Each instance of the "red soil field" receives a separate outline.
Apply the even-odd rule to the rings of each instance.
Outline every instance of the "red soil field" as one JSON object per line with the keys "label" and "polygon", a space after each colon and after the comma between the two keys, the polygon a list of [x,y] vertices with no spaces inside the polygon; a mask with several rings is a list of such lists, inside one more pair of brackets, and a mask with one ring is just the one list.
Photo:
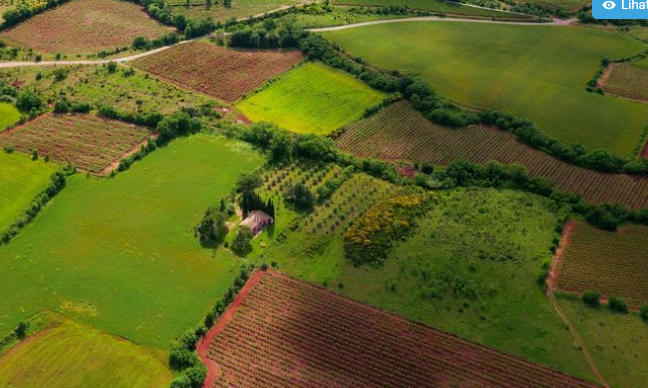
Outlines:
{"label": "red soil field", "polygon": [[29,153],[37,149],[40,157],[48,156],[57,161],[70,163],[85,171],[97,174],[104,173],[124,156],[144,142],[151,133],[144,128],[118,121],[103,119],[93,115],[68,115],[50,114],[42,116],[23,125],[9,130],[0,135],[0,146],[13,146],[16,150]]}
{"label": "red soil field", "polygon": [[554,287],[563,291],[582,293],[587,290],[593,290],[600,291],[606,297],[612,296],[623,297],[631,307],[636,308],[648,303],[648,284],[645,280],[645,270],[648,266],[648,251],[645,246],[648,239],[648,227],[636,225],[624,225],[616,232],[603,231],[592,227],[584,223],[571,221],[568,230],[564,235],[561,243],[564,247],[561,255],[556,257]]}
{"label": "red soil field", "polygon": [[648,207],[648,178],[631,176],[623,174],[608,174],[582,168],[569,164],[524,144],[513,135],[497,129],[476,126],[460,129],[450,129],[436,125],[425,118],[405,101],[401,101],[394,104],[368,119],[352,124],[337,141],[338,148],[362,157],[369,157],[395,161],[402,160],[423,161],[444,166],[457,159],[465,159],[479,164],[494,160],[507,164],[518,162],[524,165],[531,174],[547,178],[561,190],[582,195],[585,200],[592,204],[611,203],[622,204],[634,209]]}
{"label": "red soil field", "polygon": [[110,50],[130,46],[135,37],[142,36],[149,38],[157,38],[172,31],[149,17],[141,7],[131,2],[116,0],[74,0],[55,9],[47,11],[28,20],[7,31],[0,33],[0,40],[16,46],[31,48],[40,53],[83,54],[95,54],[103,50]]}
{"label": "red soil field", "polygon": [[294,50],[240,50],[228,49],[206,42],[199,41],[177,46],[157,54],[140,59],[134,62],[134,66],[156,75],[162,79],[180,87],[197,91],[228,102],[232,102],[257,88],[271,78],[288,70],[300,62],[303,58],[301,52]]}
{"label": "red soil field", "polygon": [[211,387],[327,387],[370,387],[499,388],[591,388],[596,386],[577,379],[460,339],[453,336],[351,300],[325,290],[271,271],[259,280],[242,302],[222,331],[216,335],[210,347],[209,358],[218,364],[220,373]]}

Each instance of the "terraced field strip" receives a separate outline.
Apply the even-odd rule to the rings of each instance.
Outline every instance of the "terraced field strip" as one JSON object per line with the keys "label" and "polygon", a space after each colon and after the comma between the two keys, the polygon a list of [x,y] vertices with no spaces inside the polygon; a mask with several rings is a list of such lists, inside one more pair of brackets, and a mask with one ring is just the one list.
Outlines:
{"label": "terraced field strip", "polygon": [[226,101],[231,102],[252,91],[273,77],[286,71],[303,60],[303,55],[298,50],[239,50],[223,48],[214,44],[201,41],[196,41],[187,44],[179,45],[154,55],[145,57],[134,62],[134,66],[149,72],[178,86],[200,92]]}
{"label": "terraced field strip", "polygon": [[168,28],[163,26],[150,18],[142,8],[134,3],[116,0],[80,0],[67,3],[61,6],[38,15],[0,34],[0,40],[13,45],[29,48],[41,53],[52,54],[58,53],[67,54],[95,54],[100,51],[131,46],[134,37],[143,36],[149,38],[157,38],[172,31]]}
{"label": "terraced field strip", "polygon": [[0,135],[0,146],[13,146],[17,150],[28,153],[37,150],[41,157],[48,156],[60,162],[68,162],[86,171],[97,174],[106,172],[108,168],[123,157],[127,153],[147,139],[150,133],[147,129],[118,121],[102,119],[94,115],[68,115],[50,114],[31,121],[20,127],[15,128]]}
{"label": "terraced field strip", "polygon": [[270,272],[251,290],[223,331],[214,338],[209,353],[210,359],[217,363],[221,371],[213,386],[262,387],[340,387],[344,386],[365,387],[423,387],[446,388],[460,386],[468,388],[577,388],[594,388],[594,385],[545,368],[460,339],[440,331],[417,324],[277,273]]}
{"label": "terraced field strip", "polygon": [[631,65],[626,63],[612,64],[607,80],[602,84],[602,89],[607,93],[641,101],[648,102],[648,69]]}
{"label": "terraced field strip", "polygon": [[582,168],[566,163],[522,143],[513,135],[496,129],[476,126],[462,129],[450,129],[433,124],[410,106],[408,102],[402,101],[391,105],[372,117],[353,124],[337,141],[338,147],[359,156],[377,158],[388,160],[412,160],[444,165],[458,159],[464,159],[478,163],[484,163],[493,160],[508,164],[518,162],[526,166],[531,174],[547,178],[562,190],[582,195],[587,201],[594,204],[609,203],[622,204],[634,209],[648,207],[648,178],[631,176],[622,174],[608,174]]}
{"label": "terraced field strip", "polygon": [[645,280],[645,273],[648,266],[648,251],[645,246],[648,239],[648,226],[628,225],[622,227],[616,232],[603,231],[580,222],[574,222],[573,230],[570,234],[562,256],[558,262],[556,270],[557,288],[561,290],[581,293],[587,290],[596,290],[601,292],[606,296],[614,296],[623,297],[633,309],[648,304],[648,284]]}

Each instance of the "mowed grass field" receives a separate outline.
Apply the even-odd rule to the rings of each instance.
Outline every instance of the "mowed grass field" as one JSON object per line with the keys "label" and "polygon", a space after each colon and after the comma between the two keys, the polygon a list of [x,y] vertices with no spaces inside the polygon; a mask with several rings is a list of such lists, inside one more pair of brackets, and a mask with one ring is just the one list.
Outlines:
{"label": "mowed grass field", "polygon": [[588,202],[593,204],[612,203],[622,204],[635,209],[648,207],[648,178],[622,174],[608,174],[586,169],[566,163],[543,152],[530,147],[519,140],[513,135],[494,128],[479,126],[457,129],[442,127],[431,122],[414,109],[405,101],[400,101],[389,106],[368,118],[352,124],[337,141],[337,147],[361,157],[378,158],[390,161],[409,160],[444,165],[458,159],[464,159],[477,163],[486,163],[493,160],[508,164],[519,162],[525,166],[531,174],[541,176],[548,179],[555,184],[558,189],[582,195]]}
{"label": "mowed grass field", "polygon": [[645,280],[645,271],[648,266],[648,251],[645,246],[648,239],[648,227],[636,225],[625,225],[616,232],[603,231],[592,227],[585,223],[573,222],[573,229],[567,238],[567,242],[558,269],[558,287],[563,290],[581,293],[587,290],[596,290],[601,292],[606,296],[612,296],[623,297],[629,305],[637,309],[644,305],[648,305],[648,284]]}
{"label": "mowed grass field", "polygon": [[62,163],[69,163],[83,170],[98,174],[107,173],[116,166],[125,154],[139,147],[152,133],[145,128],[115,120],[108,120],[92,114],[46,114],[25,124],[19,128],[0,135],[0,146],[5,147],[9,146],[26,153],[36,150],[41,157],[47,156]]}
{"label": "mowed grass field", "polygon": [[[289,227],[275,231],[275,239],[284,234],[287,238],[256,250],[259,262],[277,262],[279,270],[301,279],[321,285],[351,298],[504,352],[586,379],[594,378],[579,349],[570,345],[573,339],[537,283],[542,263],[551,259],[550,247],[555,236],[555,215],[544,198],[514,191],[489,189],[461,189],[437,193],[440,200],[423,219],[410,238],[396,243],[384,264],[378,268],[353,266],[344,257],[342,234],[352,219],[344,216],[344,208],[363,208],[377,202],[384,193],[384,182],[352,178],[336,191],[328,203],[317,207],[309,217],[299,217],[299,227],[292,232]],[[327,227],[342,214],[342,223],[331,232]],[[282,209],[280,217],[288,217],[288,210]],[[494,211],[499,215],[495,220],[492,216]],[[325,238],[329,243],[320,243]]]}
{"label": "mowed grass field", "polygon": [[50,176],[56,171],[57,167],[54,163],[46,163],[41,160],[37,161],[31,161],[29,156],[19,153],[9,154],[0,150],[0,233],[5,231],[18,217],[22,216],[25,211],[33,199],[44,189],[50,184]]}
{"label": "mowed grass field", "polygon": [[450,22],[411,22],[376,25],[324,33],[325,37],[339,44],[352,55],[361,57],[368,62],[384,68],[413,72],[423,77],[441,94],[470,107],[499,109],[511,114],[536,121],[542,131],[566,143],[578,142],[591,149],[601,148],[623,156],[631,155],[648,119],[648,106],[636,102],[586,92],[585,85],[596,72],[602,58],[617,58],[639,53],[645,49],[645,45],[636,40],[609,32],[578,27],[521,26]]}
{"label": "mowed grass field", "polygon": [[141,7],[133,3],[116,0],[80,0],[70,2],[54,9],[35,16],[13,28],[0,33],[0,39],[8,44],[31,49],[44,54],[54,54],[58,53],[70,55],[83,54],[96,54],[104,50],[111,50],[130,46],[135,37],[142,36],[149,38],[157,38],[172,31],[158,23],[149,17]]}
{"label": "mowed grass field", "polygon": [[220,297],[238,272],[239,263],[224,251],[216,253],[203,249],[193,235],[193,229],[202,216],[205,209],[229,193],[240,173],[254,169],[262,163],[262,158],[244,144],[204,135],[175,140],[168,146],[155,151],[126,171],[109,180],[92,178],[79,174],[69,179],[67,187],[38,215],[37,219],[9,244],[0,248],[0,332],[7,331],[23,319],[46,308],[90,324],[101,330],[153,348],[166,349],[170,341],[201,320],[203,315],[215,300]]}
{"label": "mowed grass field", "polygon": [[137,60],[134,65],[180,87],[196,91],[230,102],[237,100],[242,96],[260,86],[269,79],[288,70],[302,61],[303,55],[298,50],[237,50],[224,48],[208,42],[200,41],[176,46],[163,52]]}
{"label": "mowed grass field", "polygon": [[81,387],[106,388],[167,388],[172,376],[166,365],[159,356],[144,348],[127,341],[101,332],[86,325],[63,319],[59,322],[34,335],[17,345],[0,358],[0,386],[7,388],[58,388]]}
{"label": "mowed grass field", "polygon": [[0,133],[9,126],[19,121],[20,119],[20,113],[13,105],[6,103],[0,103]]}
{"label": "mowed grass field", "polygon": [[323,135],[331,132],[360,118],[366,109],[379,103],[385,98],[385,94],[369,87],[345,73],[328,67],[320,63],[310,62],[287,73],[265,89],[243,100],[235,106],[252,121],[267,121],[276,123],[282,127],[298,133],[313,133]]}

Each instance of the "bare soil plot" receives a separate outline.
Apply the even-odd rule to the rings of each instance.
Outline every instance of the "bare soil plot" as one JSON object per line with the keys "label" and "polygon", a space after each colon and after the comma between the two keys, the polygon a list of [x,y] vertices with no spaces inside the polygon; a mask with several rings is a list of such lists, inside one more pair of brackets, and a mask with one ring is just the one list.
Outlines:
{"label": "bare soil plot", "polygon": [[76,0],[36,16],[7,31],[0,34],[0,40],[4,41],[9,44],[33,49],[38,52],[52,54],[57,53],[68,54],[95,54],[101,51],[130,46],[135,37],[142,36],[149,38],[157,38],[171,31],[150,18],[141,7],[132,2],[115,0]]}
{"label": "bare soil plot", "polygon": [[0,146],[13,146],[17,150],[30,153],[37,150],[40,157],[48,156],[55,160],[62,162],[68,162],[86,171],[97,174],[104,173],[123,157],[144,142],[151,133],[144,128],[118,121],[104,119],[93,115],[68,115],[48,114],[4,133],[0,137]]}
{"label": "bare soil plot", "polygon": [[297,51],[273,50],[238,50],[228,49],[209,43],[200,41],[176,46],[163,52],[137,60],[134,65],[178,86],[196,91],[230,102],[235,101],[245,94],[255,89],[271,78],[288,70],[303,59],[301,52]]}
{"label": "bare soil plot", "polygon": [[645,102],[648,102],[648,69],[635,66],[625,63],[613,64],[605,72],[610,71],[602,85],[602,89],[607,93]]}
{"label": "bare soil plot", "polygon": [[391,160],[412,160],[444,165],[458,159],[464,159],[478,163],[484,163],[493,160],[508,164],[518,162],[526,166],[531,174],[545,177],[554,183],[558,189],[582,195],[591,204],[612,203],[622,204],[635,209],[648,206],[648,178],[619,174],[608,174],[582,168],[563,162],[545,153],[528,146],[517,140],[515,136],[497,129],[478,126],[460,129],[450,129],[433,124],[410,106],[407,102],[403,101],[390,106],[372,117],[354,124],[338,139],[337,144],[341,149],[363,157],[370,157]]}
{"label": "bare soil plot", "polygon": [[220,373],[212,386],[263,387],[421,387],[447,388],[451,387],[482,388],[596,387],[591,384],[545,368],[460,339],[440,331],[411,322],[402,318],[356,302],[320,288],[272,272],[261,278],[234,313],[233,317],[213,340],[208,356],[219,365]]}
{"label": "bare soil plot", "polygon": [[645,272],[648,265],[648,251],[645,246],[648,239],[648,227],[635,225],[627,225],[622,227],[616,232],[603,231],[592,227],[584,223],[573,222],[570,233],[564,235],[563,240],[567,239],[562,255],[556,264],[556,285],[559,290],[581,293],[587,290],[598,290],[606,296],[619,296],[624,298],[630,306],[637,308],[644,304],[648,304],[648,284],[645,280]]}

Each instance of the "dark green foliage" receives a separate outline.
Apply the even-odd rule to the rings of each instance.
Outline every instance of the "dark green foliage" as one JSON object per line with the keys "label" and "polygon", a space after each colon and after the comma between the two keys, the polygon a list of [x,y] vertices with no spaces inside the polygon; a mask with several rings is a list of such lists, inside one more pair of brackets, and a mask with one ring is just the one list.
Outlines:
{"label": "dark green foliage", "polygon": [[611,311],[624,314],[628,312],[628,308],[626,303],[624,299],[620,297],[612,296],[609,299],[609,308]]}
{"label": "dark green foliage", "polygon": [[200,119],[190,117],[190,115],[184,112],[177,112],[161,120],[157,125],[157,130],[159,134],[158,141],[159,144],[165,144],[176,137],[183,136],[199,132],[202,128],[202,124]]}
{"label": "dark green foliage", "polygon": [[584,304],[590,307],[598,307],[600,304],[601,294],[599,291],[587,290],[583,293],[582,299]]}
{"label": "dark green foliage", "polygon": [[243,213],[243,218],[246,218],[251,211],[255,210],[259,210],[264,212],[270,216],[274,218],[275,216],[275,207],[271,198],[265,201],[254,191],[245,191],[241,197],[240,205]]}
{"label": "dark green foliage", "polygon": [[254,172],[244,173],[240,175],[237,181],[236,188],[237,192],[245,193],[247,192],[251,192],[260,187],[263,183],[263,178],[261,174],[257,171],[252,171]]}
{"label": "dark green foliage", "polygon": [[252,251],[252,247],[251,242],[253,238],[252,233],[250,229],[244,226],[240,226],[238,230],[235,238],[232,244],[231,248],[233,252],[240,256],[244,256]]}
{"label": "dark green foliage", "polygon": [[173,369],[180,370],[190,367],[194,365],[198,362],[196,354],[190,350],[182,346],[175,346],[171,348],[169,355],[169,364]]}
{"label": "dark green foliage", "polygon": [[60,100],[55,103],[54,110],[54,112],[57,113],[62,114],[71,112],[70,111],[70,105],[64,100]]}
{"label": "dark green foliage", "polygon": [[22,339],[26,336],[28,328],[29,328],[29,324],[25,322],[20,322],[16,328],[15,327],[14,332],[15,334],[18,339]]}
{"label": "dark green foliage", "polygon": [[640,309],[640,316],[644,321],[648,322],[648,305],[642,305]]}
{"label": "dark green foliage", "polygon": [[290,190],[289,195],[287,199],[295,203],[296,206],[306,209],[309,209],[313,207],[315,203],[315,197],[311,190],[303,183],[296,183]]}
{"label": "dark green foliage", "polygon": [[191,381],[188,376],[182,374],[177,376],[172,380],[170,384],[170,388],[192,388]]}
{"label": "dark green foliage", "polygon": [[222,243],[229,230],[226,224],[229,217],[226,211],[220,210],[210,206],[206,211],[201,221],[196,228],[202,246],[207,247],[214,247]]}
{"label": "dark green foliage", "polygon": [[34,5],[30,5],[26,3],[21,3],[15,8],[10,9],[4,12],[2,16],[4,23],[0,26],[1,30],[13,26],[34,16],[41,13],[54,8],[69,1],[70,0],[48,0],[48,1]]}
{"label": "dark green foliage", "polygon": [[106,66],[108,72],[112,74],[113,73],[115,73],[117,69],[117,65],[116,62],[112,61],[109,61]]}
{"label": "dark green foliage", "polygon": [[25,112],[31,112],[34,110],[39,110],[43,108],[45,104],[43,99],[38,93],[30,89],[18,92],[17,97],[16,106],[20,111]]}

